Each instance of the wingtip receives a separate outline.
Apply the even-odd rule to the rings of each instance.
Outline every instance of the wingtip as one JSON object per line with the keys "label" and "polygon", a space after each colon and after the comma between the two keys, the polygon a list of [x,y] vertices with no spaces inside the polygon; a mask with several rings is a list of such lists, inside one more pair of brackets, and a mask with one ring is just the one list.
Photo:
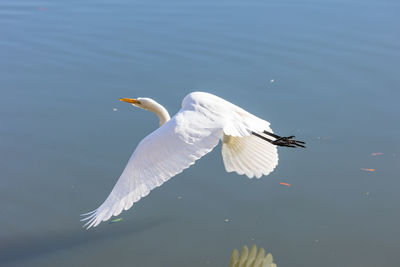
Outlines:
{"label": "wingtip", "polygon": [[87,230],[92,227],[94,227],[98,225],[97,220],[98,222],[97,211],[98,209],[95,210],[84,214],[79,215],[82,216],[88,216],[79,220],[82,222],[86,221],[82,227],[87,229],[85,230]]}
{"label": "wingtip", "polygon": [[92,218],[83,225],[83,228],[86,228],[86,230],[90,229],[91,227],[95,227],[98,225],[94,223],[96,223],[96,217],[94,217]]}

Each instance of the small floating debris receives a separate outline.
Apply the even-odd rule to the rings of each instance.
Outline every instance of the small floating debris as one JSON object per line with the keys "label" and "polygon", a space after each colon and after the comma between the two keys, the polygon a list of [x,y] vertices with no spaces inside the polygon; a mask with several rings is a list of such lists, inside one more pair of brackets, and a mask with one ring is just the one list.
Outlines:
{"label": "small floating debris", "polygon": [[119,222],[123,220],[123,218],[117,218],[112,220],[111,219],[110,224]]}
{"label": "small floating debris", "polygon": [[291,184],[283,182],[278,183],[281,185],[287,186],[291,186]]}
{"label": "small floating debris", "polygon": [[332,139],[332,136],[323,136],[321,137],[317,137],[317,139],[323,140],[327,140]]}
{"label": "small floating debris", "polygon": [[224,221],[227,223],[230,222],[230,219],[226,218]]}
{"label": "small floating debris", "polygon": [[180,200],[184,197],[181,196],[176,197]]}
{"label": "small floating debris", "polygon": [[375,170],[376,169],[362,168],[361,169],[361,170],[370,172],[374,172]]}
{"label": "small floating debris", "polygon": [[371,156],[375,156],[384,155],[384,153],[380,152],[374,152],[376,153],[371,153]]}
{"label": "small floating debris", "polygon": [[370,192],[365,192],[364,195],[369,196],[370,194]]}
{"label": "small floating debris", "polygon": [[271,78],[270,83],[274,83],[274,81],[276,80],[272,79]]}
{"label": "small floating debris", "polygon": [[113,108],[114,113],[115,112],[119,110],[117,108]]}

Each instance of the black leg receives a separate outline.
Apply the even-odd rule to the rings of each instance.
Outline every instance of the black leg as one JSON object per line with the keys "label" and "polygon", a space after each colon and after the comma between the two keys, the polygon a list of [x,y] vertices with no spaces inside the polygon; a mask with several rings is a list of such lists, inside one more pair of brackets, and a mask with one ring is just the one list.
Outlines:
{"label": "black leg", "polygon": [[279,136],[274,134],[267,131],[264,131],[264,133],[277,139],[282,137]]}
{"label": "black leg", "polygon": [[252,133],[252,134],[266,141],[271,143],[272,145],[274,141],[267,138],[257,133],[253,132]]}

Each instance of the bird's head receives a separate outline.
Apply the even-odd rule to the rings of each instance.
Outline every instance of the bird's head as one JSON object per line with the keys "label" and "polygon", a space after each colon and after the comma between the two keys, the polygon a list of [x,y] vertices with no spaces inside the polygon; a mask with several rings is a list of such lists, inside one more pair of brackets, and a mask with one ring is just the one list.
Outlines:
{"label": "bird's head", "polygon": [[129,103],[137,107],[147,110],[151,110],[151,111],[156,107],[158,103],[155,101],[149,98],[139,98],[135,99],[131,98],[121,98],[118,100]]}
{"label": "bird's head", "polygon": [[154,100],[150,98],[139,98],[135,99],[131,98],[120,98],[120,101],[126,102],[131,104],[142,109],[148,110],[151,111],[156,114],[159,118],[159,123],[160,127],[162,125],[170,119],[170,117],[167,110],[161,105]]}

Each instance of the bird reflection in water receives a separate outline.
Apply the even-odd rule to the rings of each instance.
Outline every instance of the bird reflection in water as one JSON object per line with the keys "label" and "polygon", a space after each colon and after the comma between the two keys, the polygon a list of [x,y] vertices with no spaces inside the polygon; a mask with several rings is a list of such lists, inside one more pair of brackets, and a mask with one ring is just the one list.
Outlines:
{"label": "bird reflection in water", "polygon": [[240,255],[238,250],[234,248],[231,258],[229,267],[277,267],[277,265],[273,262],[273,258],[271,253],[265,254],[264,248],[260,248],[257,254],[257,248],[254,243],[249,250],[247,246],[243,246]]}

